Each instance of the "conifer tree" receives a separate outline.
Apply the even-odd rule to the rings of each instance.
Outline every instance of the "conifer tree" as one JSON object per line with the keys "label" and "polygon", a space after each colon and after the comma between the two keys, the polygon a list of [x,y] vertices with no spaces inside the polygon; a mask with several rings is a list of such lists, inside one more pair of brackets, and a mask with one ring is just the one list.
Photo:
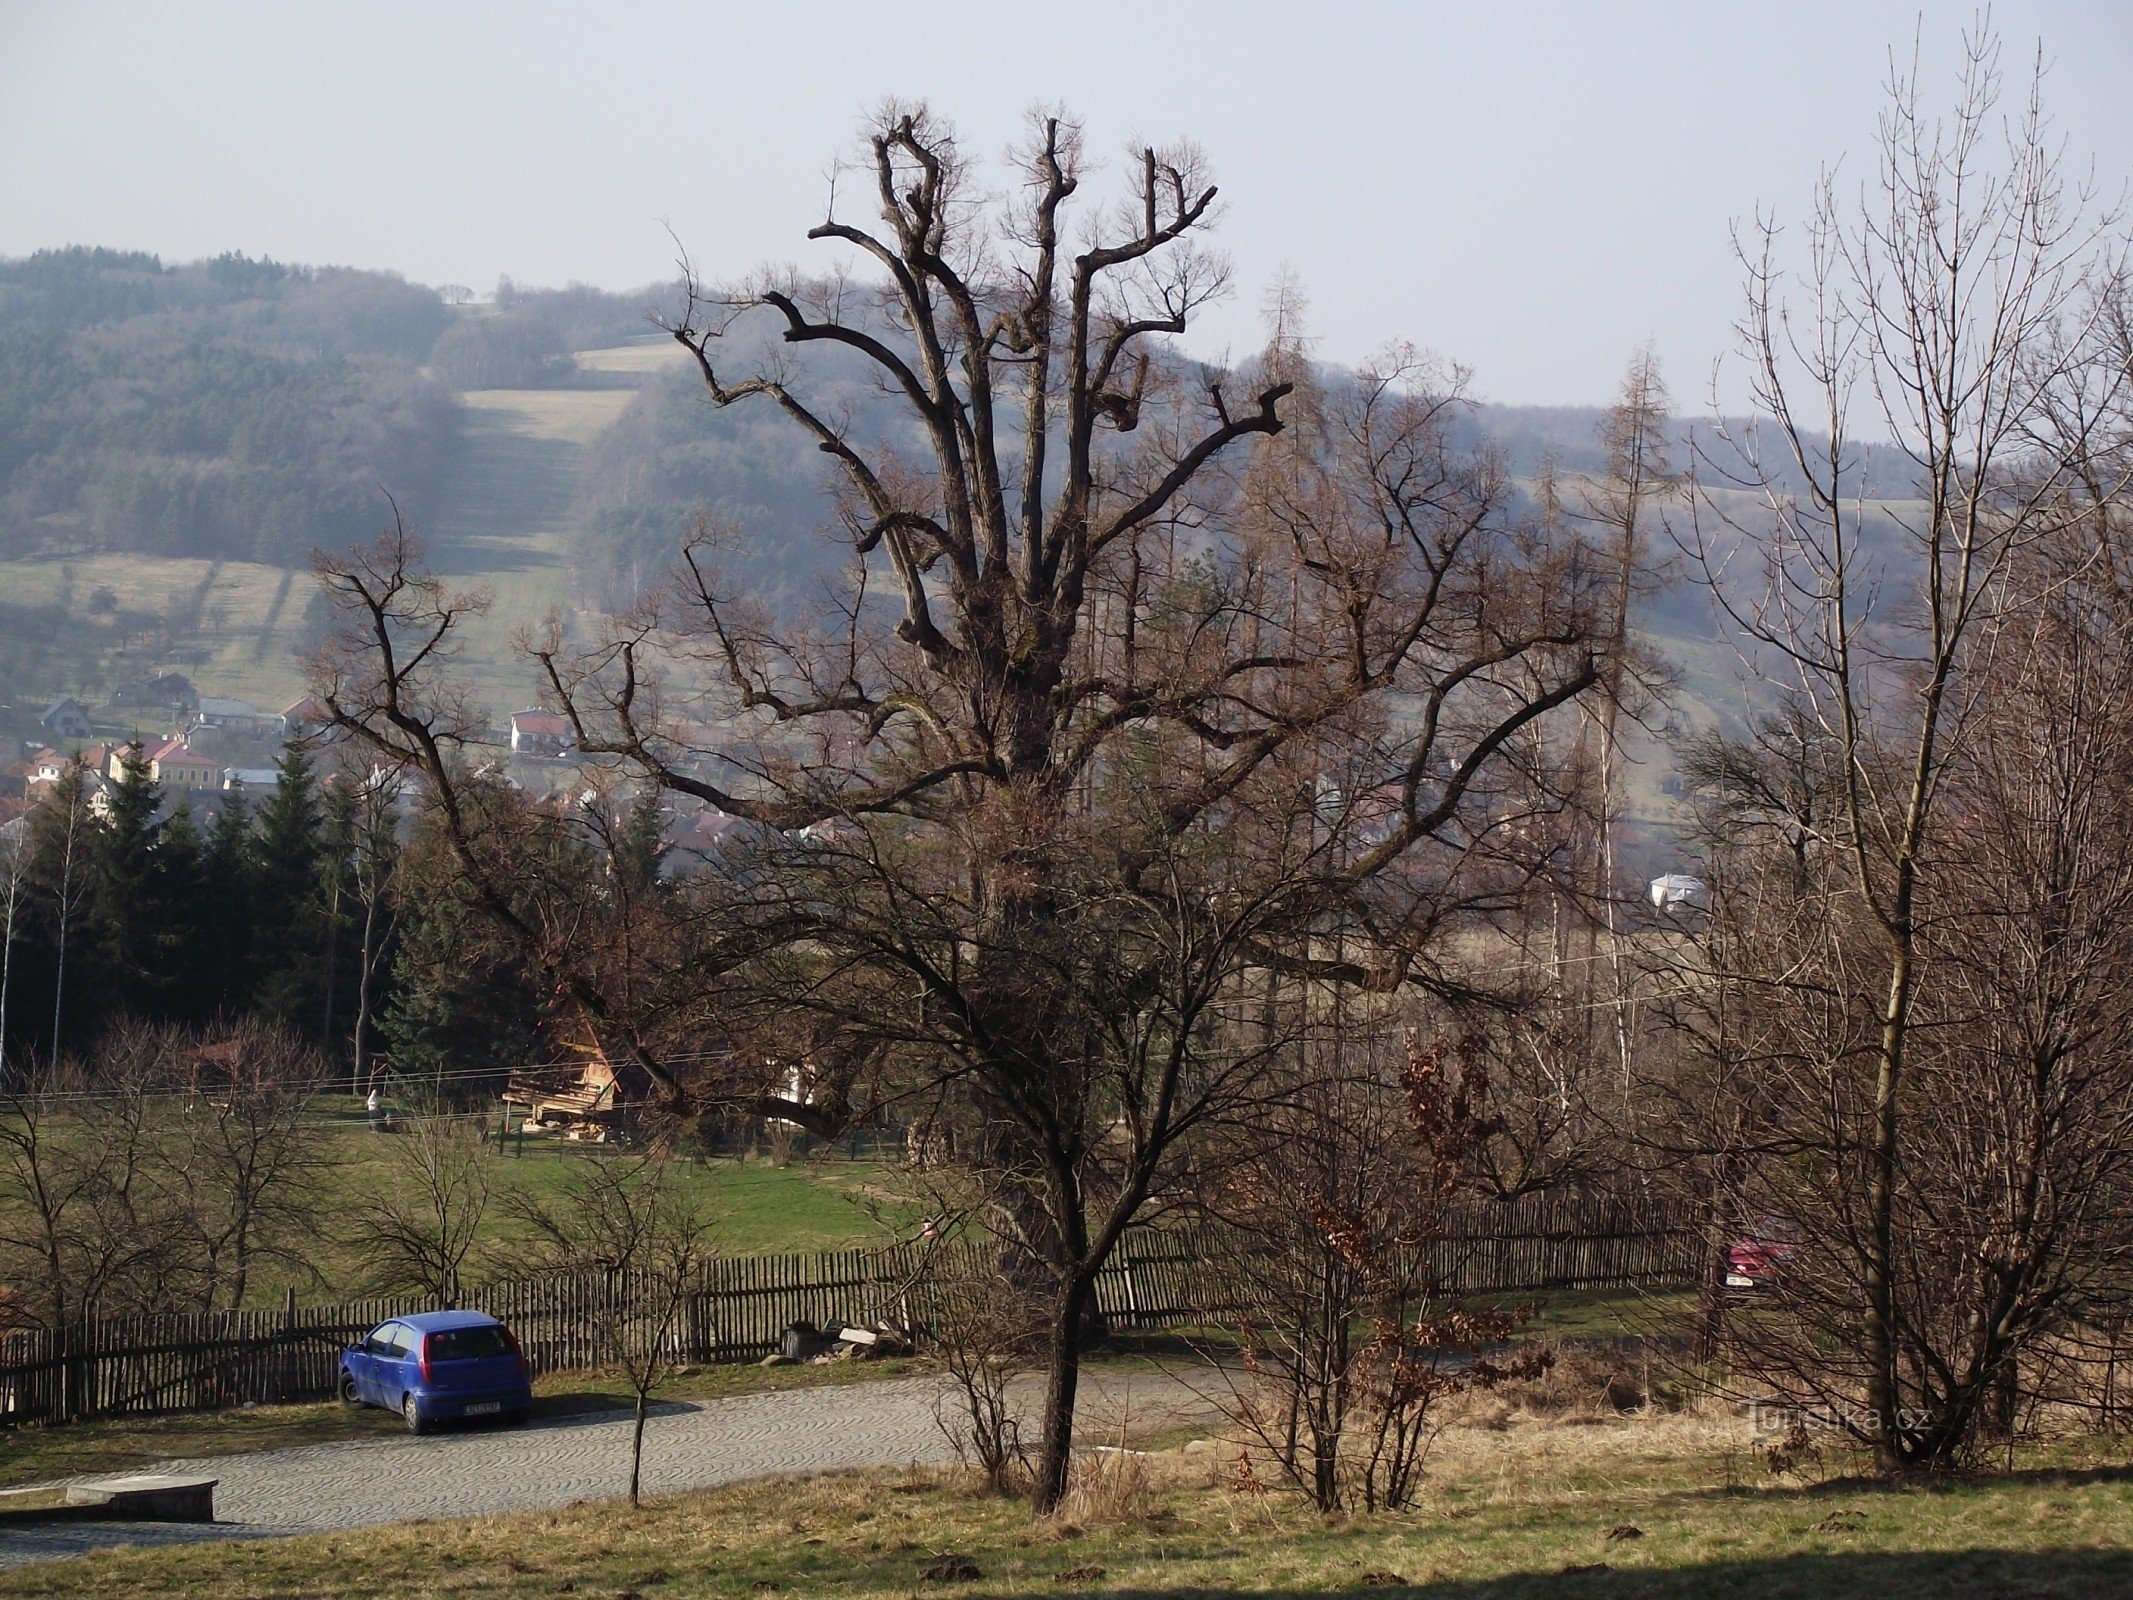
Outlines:
{"label": "conifer tree", "polygon": [[162,795],[137,743],[122,753],[117,774],[106,793],[102,825],[95,830],[88,930],[110,972],[117,1003],[129,1014],[146,1020],[161,1014],[165,985],[158,948],[155,836]]}
{"label": "conifer tree", "polygon": [[640,892],[654,889],[660,882],[668,849],[664,834],[665,812],[657,790],[646,790],[634,803],[616,840],[612,854],[611,871],[633,891]]}
{"label": "conifer tree", "polygon": [[252,1008],[258,976],[254,936],[253,858],[251,848],[252,813],[242,787],[228,793],[205,841],[202,868],[204,906],[200,963],[210,1012],[235,1016]]}
{"label": "conifer tree", "polygon": [[390,998],[379,1011],[379,1029],[394,1066],[404,1075],[442,1079],[453,1089],[465,1087],[472,1074],[507,1071],[528,1061],[540,1012],[540,995],[522,954],[498,938],[492,924],[475,910],[451,872],[447,845],[434,819],[426,819],[409,841],[398,864],[400,923],[398,947],[390,968]]}
{"label": "conifer tree", "polygon": [[212,909],[205,872],[205,843],[182,796],[170,817],[155,832],[149,886],[141,909],[150,924],[142,944],[155,978],[154,1009],[143,1007],[143,1016],[186,1024],[202,1024],[213,1018],[219,1008],[215,985],[215,949],[211,934]]}
{"label": "conifer tree", "polygon": [[260,960],[255,1002],[259,1010],[308,1034],[316,1030],[323,991],[319,962],[324,942],[324,917],[320,894],[322,845],[320,805],[312,759],[299,745],[287,747],[278,765],[276,787],[261,811],[251,838],[253,933]]}

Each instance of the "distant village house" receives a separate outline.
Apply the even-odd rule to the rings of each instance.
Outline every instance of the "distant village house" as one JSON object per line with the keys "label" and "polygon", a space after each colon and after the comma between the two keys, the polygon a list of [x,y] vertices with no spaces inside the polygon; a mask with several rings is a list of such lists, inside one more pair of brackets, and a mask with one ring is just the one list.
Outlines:
{"label": "distant village house", "polygon": [[113,694],[113,704],[136,711],[147,710],[167,711],[182,717],[192,715],[198,708],[198,694],[188,677],[180,673],[166,672],[135,680],[120,686]]}
{"label": "distant village house", "polygon": [[94,730],[87,713],[77,699],[65,696],[51,705],[39,718],[39,725],[47,737],[62,740],[86,739],[92,736]]}
{"label": "distant village house", "polygon": [[248,701],[202,695],[198,702],[198,708],[188,731],[209,730],[239,733],[256,733],[262,730],[270,720]]}
{"label": "distant village house", "polygon": [[284,707],[279,714],[279,732],[283,743],[291,743],[308,738],[323,730],[329,721],[327,711],[313,698],[307,695]]}
{"label": "distant village house", "polygon": [[514,754],[550,757],[561,757],[569,754],[575,744],[570,722],[562,716],[532,711],[520,711],[511,717],[510,745]]}
{"label": "distant village house", "polygon": [[210,790],[220,787],[222,770],[217,763],[200,755],[183,738],[167,738],[150,742],[144,754],[150,777],[166,790],[179,791]]}

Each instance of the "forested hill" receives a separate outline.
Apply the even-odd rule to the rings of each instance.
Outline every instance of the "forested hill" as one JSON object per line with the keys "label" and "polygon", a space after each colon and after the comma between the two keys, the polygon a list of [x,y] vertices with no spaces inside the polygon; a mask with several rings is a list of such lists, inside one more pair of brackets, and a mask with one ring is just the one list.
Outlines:
{"label": "forested hill", "polygon": [[[470,668],[483,697],[517,706],[535,692],[508,645],[517,625],[624,605],[667,573],[690,532],[707,516],[729,534],[728,575],[768,599],[810,588],[844,559],[823,458],[772,404],[710,407],[691,363],[650,324],[678,304],[674,287],[532,289],[505,282],[486,300],[375,271],[289,265],[231,254],[183,265],[112,249],[69,248],[0,263],[0,705],[46,701],[66,691],[98,696],[146,672],[181,665],[215,692],[282,700],[300,687],[299,655],[322,621],[303,570],[313,548],[344,548],[378,531],[388,490],[452,576],[496,599]],[[1462,422],[1468,445],[1492,439],[1526,485],[1547,461],[1567,479],[1602,470],[1601,407],[1478,406]],[[802,365],[809,399],[866,438],[924,457],[911,417],[841,353],[810,349]],[[775,326],[745,320],[726,341],[736,373],[772,353]],[[1698,632],[1701,606],[1663,602],[1649,620],[1664,633]],[[1676,464],[1691,456],[1686,423],[1675,427]]]}
{"label": "forested hill", "polygon": [[234,256],[170,268],[148,254],[68,248],[0,265],[0,554],[112,552],[293,564],[319,544],[342,544],[375,528],[382,484],[418,503],[432,491],[452,447],[454,405],[450,392],[418,369],[452,315],[436,293],[385,273],[291,267]]}
{"label": "forested hill", "polygon": [[[385,488],[421,523],[444,489],[456,436],[455,392],[568,387],[589,381],[575,354],[642,339],[662,292],[499,288],[493,305],[457,313],[444,294],[384,272],[290,266],[231,254],[178,266],[138,252],[73,247],[0,262],[0,558],[118,552],[298,567],[314,546],[340,547],[375,531]],[[818,569],[826,554],[802,537],[827,522],[820,462],[768,407],[709,412],[689,371],[668,368],[588,450],[573,498],[569,550],[577,572],[606,592],[663,568],[698,512],[710,512],[744,532],[748,574],[769,589]],[[1504,445],[1520,475],[1550,458],[1571,475],[1598,466],[1597,407],[1483,407],[1474,424]],[[895,432],[903,423],[856,374],[825,373],[835,408]]]}

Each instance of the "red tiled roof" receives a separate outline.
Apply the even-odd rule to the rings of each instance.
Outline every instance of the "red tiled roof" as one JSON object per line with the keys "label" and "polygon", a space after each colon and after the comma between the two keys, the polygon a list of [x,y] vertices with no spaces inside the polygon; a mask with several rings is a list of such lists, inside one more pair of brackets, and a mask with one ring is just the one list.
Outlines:
{"label": "red tiled roof", "polygon": [[157,741],[145,754],[143,759],[151,763],[169,763],[178,762],[204,766],[213,764],[210,760],[192,749],[187,741],[180,737],[171,737]]}
{"label": "red tiled roof", "polygon": [[512,730],[518,733],[556,737],[569,737],[572,731],[570,724],[564,716],[534,712],[520,712],[512,714]]}

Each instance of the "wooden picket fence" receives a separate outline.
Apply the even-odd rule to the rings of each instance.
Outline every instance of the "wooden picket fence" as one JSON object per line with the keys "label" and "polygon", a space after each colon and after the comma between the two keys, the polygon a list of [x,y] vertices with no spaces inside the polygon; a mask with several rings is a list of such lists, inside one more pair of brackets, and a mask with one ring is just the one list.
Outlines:
{"label": "wooden picket fence", "polygon": [[[60,1330],[32,1329],[0,1335],[0,1425],[327,1398],[334,1392],[340,1352],[378,1322],[433,1307],[417,1297],[383,1296],[334,1304],[239,1312],[94,1317]],[[782,1332],[796,1322],[888,1322],[926,1339],[935,1284],[985,1273],[989,1258],[973,1243],[906,1243],[882,1249],[721,1259],[708,1264],[687,1302],[675,1335],[677,1360],[695,1363],[742,1361],[776,1350]],[[1702,1249],[1699,1232],[1678,1214],[1627,1200],[1545,1196],[1462,1207],[1433,1251],[1435,1276],[1449,1291],[1488,1293],[1687,1284],[1698,1280]],[[1234,1308],[1224,1236],[1211,1228],[1155,1228],[1129,1233],[1098,1280],[1098,1308],[1116,1328],[1149,1329],[1208,1320]],[[500,1281],[466,1292],[458,1303],[497,1316],[514,1330],[536,1374],[601,1365],[601,1329],[642,1294],[630,1275],[593,1272]]]}

